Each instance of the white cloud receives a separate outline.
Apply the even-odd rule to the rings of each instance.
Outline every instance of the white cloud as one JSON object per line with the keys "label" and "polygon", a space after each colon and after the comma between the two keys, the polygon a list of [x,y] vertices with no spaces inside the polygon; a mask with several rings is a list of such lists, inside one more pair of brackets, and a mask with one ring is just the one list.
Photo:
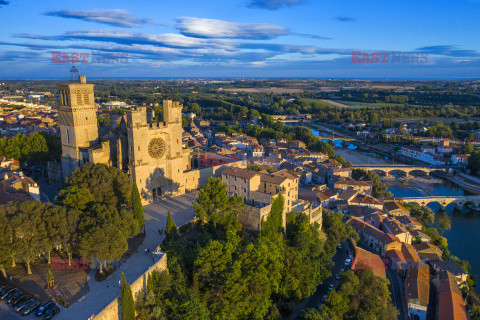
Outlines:
{"label": "white cloud", "polygon": [[285,35],[291,34],[291,31],[286,27],[274,24],[260,23],[243,23],[231,22],[222,20],[190,17],[177,18],[177,27],[183,35],[206,38],[224,38],[247,39],[270,39]]}
{"label": "white cloud", "polygon": [[76,19],[85,21],[94,22],[111,25],[119,27],[134,27],[146,23],[148,19],[137,18],[133,16],[128,12],[124,10],[118,9],[109,10],[99,9],[94,9],[92,10],[64,10],[50,11],[45,13],[45,15],[66,18]]}

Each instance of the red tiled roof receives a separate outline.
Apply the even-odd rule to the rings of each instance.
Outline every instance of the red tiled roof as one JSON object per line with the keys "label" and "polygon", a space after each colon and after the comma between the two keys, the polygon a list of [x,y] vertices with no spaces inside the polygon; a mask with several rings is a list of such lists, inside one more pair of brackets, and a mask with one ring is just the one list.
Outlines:
{"label": "red tiled roof", "polygon": [[352,270],[363,269],[371,269],[375,276],[381,277],[386,279],[385,264],[382,259],[378,255],[363,249],[356,247],[355,250],[355,256],[353,260],[351,268]]}
{"label": "red tiled roof", "polygon": [[465,310],[465,306],[463,301],[462,296],[454,276],[450,273],[446,271],[442,271],[439,275],[439,285],[438,316],[438,320],[467,320],[467,315]]}

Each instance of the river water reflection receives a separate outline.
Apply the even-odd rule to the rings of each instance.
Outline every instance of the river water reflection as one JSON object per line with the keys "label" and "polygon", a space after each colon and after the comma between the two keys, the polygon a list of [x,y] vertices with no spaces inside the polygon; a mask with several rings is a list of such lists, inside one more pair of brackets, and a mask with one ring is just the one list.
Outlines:
{"label": "river water reflection", "polygon": [[[480,275],[480,214],[471,213],[469,209],[464,207],[462,212],[454,211],[454,207],[452,203],[445,208],[451,219],[451,230],[446,231],[444,235],[447,239],[450,252],[454,255],[463,260],[468,260],[472,267],[472,271],[476,276]],[[430,190],[429,195],[447,196],[460,195],[464,195],[464,190],[457,187],[445,184],[433,185],[433,191]],[[424,191],[410,187],[401,187],[395,186],[387,189],[395,196],[402,197],[416,197],[425,196]],[[439,209],[439,203],[432,203],[427,205],[437,213]]]}
{"label": "river water reflection", "polygon": [[[472,271],[476,276],[480,275],[480,213],[474,214],[469,212],[470,210],[464,207],[461,212],[454,211],[454,205],[450,204],[445,209],[451,220],[452,229],[447,231],[443,234],[447,239],[451,253],[463,260],[468,260],[472,267]],[[432,188],[429,188],[428,193],[424,190],[406,186],[393,186],[387,189],[395,196],[400,197],[411,197],[432,196],[436,195],[441,196],[465,195],[464,189],[448,184],[442,183],[443,184],[432,185]],[[430,203],[428,206],[437,213],[440,206],[438,203]],[[336,139],[333,146],[336,148],[341,147],[343,141],[340,139]],[[315,136],[320,136],[320,131],[310,128]],[[330,142],[330,139],[320,139],[323,141]],[[480,293],[480,284],[477,292]]]}

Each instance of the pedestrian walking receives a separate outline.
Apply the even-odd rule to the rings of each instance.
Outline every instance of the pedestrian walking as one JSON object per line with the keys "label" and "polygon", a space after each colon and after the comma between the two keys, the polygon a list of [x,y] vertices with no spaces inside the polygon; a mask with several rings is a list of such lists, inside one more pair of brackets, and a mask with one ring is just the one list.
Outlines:
{"label": "pedestrian walking", "polygon": [[148,250],[147,248],[147,254],[151,253],[150,252],[149,248]]}
{"label": "pedestrian walking", "polygon": [[145,248],[145,254],[147,254],[147,248]]}

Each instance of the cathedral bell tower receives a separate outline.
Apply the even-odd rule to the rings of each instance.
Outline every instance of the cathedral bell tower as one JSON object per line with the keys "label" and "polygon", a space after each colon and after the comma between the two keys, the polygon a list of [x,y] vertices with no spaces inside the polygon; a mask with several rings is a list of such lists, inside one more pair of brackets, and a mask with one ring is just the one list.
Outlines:
{"label": "cathedral bell tower", "polygon": [[97,119],[93,84],[86,84],[86,76],[78,76],[78,82],[58,85],[60,100],[60,106],[58,112],[58,116],[61,136],[62,148],[62,165],[64,178],[69,177],[72,171],[84,163],[89,161],[88,148],[98,143],[98,130]]}

